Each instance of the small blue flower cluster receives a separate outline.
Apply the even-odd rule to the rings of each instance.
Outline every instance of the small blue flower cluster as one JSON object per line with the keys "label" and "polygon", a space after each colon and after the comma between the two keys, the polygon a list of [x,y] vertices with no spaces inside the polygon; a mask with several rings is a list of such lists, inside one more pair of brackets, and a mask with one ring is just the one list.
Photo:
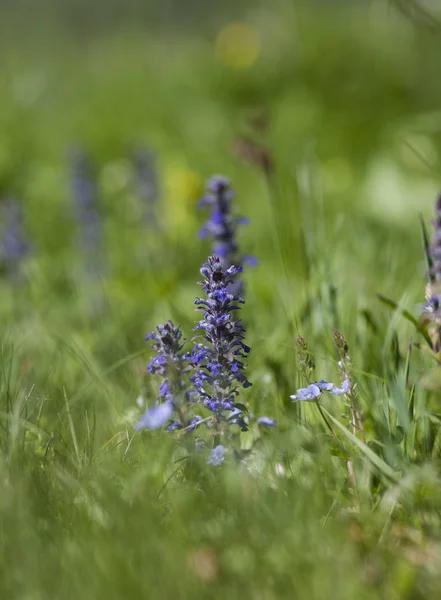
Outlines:
{"label": "small blue flower cluster", "polygon": [[[250,418],[246,406],[236,401],[240,389],[252,386],[244,374],[245,368],[244,360],[250,351],[250,347],[244,343],[245,329],[241,321],[234,316],[244,302],[242,298],[230,292],[234,282],[234,276],[243,269],[232,266],[224,270],[220,256],[211,256],[201,269],[204,279],[201,283],[205,298],[195,298],[197,309],[203,311],[203,316],[194,329],[202,334],[202,339],[195,342],[191,351],[185,355],[181,330],[169,321],[147,336],[146,340],[152,340],[155,353],[147,368],[148,372],[162,378],[156,404],[148,409],[135,426],[136,429],[156,429],[166,426],[166,431],[192,432],[204,423],[214,434],[217,441],[222,436],[227,439],[232,426],[238,426],[241,431],[248,431]],[[214,466],[224,461],[224,445],[218,444],[211,452],[208,462]],[[256,422],[262,427],[276,427],[276,421],[268,417],[259,417]],[[199,415],[189,414],[193,406],[201,406],[208,410],[209,416],[204,418]]]}
{"label": "small blue flower cluster", "polygon": [[147,428],[156,430],[171,420],[175,412],[179,420],[171,421],[166,429],[170,431],[190,426],[195,428],[201,417],[196,416],[188,423],[187,409],[187,391],[184,379],[186,368],[186,360],[183,349],[185,343],[182,339],[182,331],[169,320],[163,325],[158,325],[157,330],[146,335],[145,341],[153,340],[152,346],[156,353],[149,363],[147,369],[150,374],[160,376],[162,380],[159,389],[159,395],[156,405],[147,410],[135,427],[139,429]]}
{"label": "small blue flower cluster", "polygon": [[257,263],[257,259],[252,256],[240,256],[236,238],[236,229],[237,225],[245,225],[249,224],[249,219],[245,217],[233,217],[231,204],[234,196],[229,180],[222,176],[213,176],[207,183],[207,193],[202,199],[199,204],[200,207],[211,206],[211,213],[209,219],[199,232],[199,236],[202,240],[209,236],[213,239],[213,254],[220,258],[224,269],[227,269],[233,265],[239,266],[245,263],[254,267]]}
{"label": "small blue flower cluster", "polygon": [[433,223],[434,231],[431,244],[429,249],[430,257],[433,263],[428,273],[429,283],[426,289],[426,302],[424,305],[424,311],[429,315],[429,319],[437,323],[437,325],[441,325],[441,196],[439,196],[435,206],[436,218]]}
{"label": "small blue flower cluster", "polygon": [[209,410],[221,419],[224,411],[233,411],[235,421],[244,430],[248,429],[241,416],[243,408],[234,402],[240,386],[246,388],[251,385],[244,374],[245,365],[242,361],[251,350],[244,342],[245,329],[240,320],[234,319],[234,312],[239,309],[238,304],[245,302],[239,296],[229,293],[229,288],[234,282],[232,276],[241,271],[241,268],[231,267],[224,271],[219,256],[212,256],[201,269],[201,273],[204,277],[203,288],[206,298],[196,298],[195,303],[203,313],[203,319],[199,321],[195,329],[203,332],[205,344],[196,344],[191,355],[192,361],[196,368],[196,372],[191,379],[199,396]]}
{"label": "small blue flower cluster", "polygon": [[82,149],[75,149],[70,152],[70,164],[71,176],[70,180],[72,197],[74,202],[77,220],[80,232],[80,242],[82,246],[92,257],[99,247],[101,239],[101,219],[98,209],[98,193],[96,183],[93,176],[92,167],[89,157]]}
{"label": "small blue flower cluster", "polygon": [[20,267],[22,261],[31,253],[31,246],[24,232],[23,219],[21,204],[15,199],[8,199],[4,204],[3,220],[4,224],[1,247],[1,259],[5,266],[9,276],[15,278],[21,278]]}
{"label": "small blue flower cluster", "polygon": [[311,384],[305,388],[298,389],[295,395],[290,396],[291,399],[297,401],[310,401],[317,402],[323,392],[325,391],[329,392],[333,395],[342,395],[350,393],[350,383],[349,379],[345,379],[341,385],[341,387],[335,386],[335,385],[324,380]]}
{"label": "small blue flower cluster", "polygon": [[144,208],[147,222],[151,225],[156,225],[158,220],[157,209],[157,201],[159,194],[159,189],[157,171],[155,163],[155,156],[153,152],[146,148],[136,148],[132,155],[132,160],[136,179],[137,191]]}

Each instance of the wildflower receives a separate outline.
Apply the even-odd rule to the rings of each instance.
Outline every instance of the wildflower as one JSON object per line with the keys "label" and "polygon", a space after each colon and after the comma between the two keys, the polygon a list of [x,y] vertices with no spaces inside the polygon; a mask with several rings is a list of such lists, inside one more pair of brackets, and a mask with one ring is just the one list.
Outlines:
{"label": "wildflower", "polygon": [[3,237],[1,245],[1,258],[4,263],[9,275],[15,278],[20,278],[21,274],[20,269],[22,261],[30,254],[31,246],[26,237],[23,225],[22,207],[18,200],[14,199],[10,199],[5,202],[3,216],[5,227],[4,225]]}
{"label": "wildflower", "polygon": [[185,369],[185,358],[183,352],[182,334],[179,327],[174,326],[170,320],[163,325],[158,325],[156,330],[146,335],[145,340],[152,340],[152,346],[157,355],[149,362],[147,369],[150,374],[159,375],[162,379],[159,389],[158,405],[148,409],[137,425],[138,430],[144,427],[154,429],[163,426],[172,416],[176,411],[180,420],[169,424],[167,431],[185,427],[187,423],[184,405],[186,398],[183,376]]}
{"label": "wildflower", "polygon": [[319,381],[321,382],[315,382],[314,386],[315,385],[320,389],[326,391],[330,391],[333,389],[334,385],[333,383],[330,383],[324,380]]}
{"label": "wildflower", "polygon": [[212,449],[211,451],[207,462],[211,465],[216,466],[223,462],[225,459],[225,455],[224,457],[225,450],[223,445],[219,445]]}
{"label": "wildflower", "polygon": [[161,404],[151,407],[147,410],[135,426],[135,429],[139,430],[146,428],[154,430],[162,427],[173,415],[173,404],[171,400],[169,400]]}
{"label": "wildflower", "polygon": [[89,253],[95,253],[99,247],[101,239],[101,219],[98,210],[98,193],[96,184],[93,176],[92,167],[88,156],[83,150],[74,150],[70,155],[71,181],[71,188],[73,200],[75,205],[76,215],[80,231],[80,242],[83,248]]}
{"label": "wildflower", "polygon": [[297,394],[290,396],[292,400],[307,401],[315,401],[321,394],[321,389],[315,384],[311,384],[306,388],[301,388],[297,390]]}
{"label": "wildflower", "polygon": [[268,417],[265,416],[257,418],[257,422],[258,424],[263,425],[267,427],[276,427],[277,425],[277,421]]}
{"label": "wildflower", "polygon": [[242,217],[233,218],[231,210],[231,204],[234,194],[232,190],[228,179],[221,176],[214,176],[207,183],[207,187],[208,193],[204,196],[200,202],[200,207],[211,206],[211,215],[207,222],[199,232],[199,236],[203,239],[209,236],[213,239],[213,254],[219,256],[222,262],[222,265],[225,270],[234,265],[239,266],[244,262],[252,266],[257,263],[257,258],[246,255],[240,258],[236,238],[236,225],[245,225],[249,223],[249,219]]}
{"label": "wildflower", "polygon": [[429,282],[426,287],[426,302],[424,306],[424,310],[431,325],[428,331],[431,341],[432,348],[437,354],[441,348],[441,194],[437,200],[435,206],[436,218],[433,222],[434,232],[431,245],[426,249],[427,259],[429,264],[428,277]]}
{"label": "wildflower", "polygon": [[350,390],[350,383],[349,379],[345,379],[342,384],[341,387],[334,387],[334,389],[331,388],[331,394],[336,395],[348,394]]}
{"label": "wildflower", "polygon": [[223,418],[223,412],[238,409],[242,412],[246,408],[242,405],[238,406],[235,402],[239,387],[247,388],[251,385],[244,373],[245,367],[243,360],[251,350],[244,342],[245,329],[240,320],[234,319],[234,313],[244,301],[236,295],[230,293],[229,289],[234,283],[233,275],[242,270],[233,266],[224,271],[221,259],[217,256],[211,256],[201,269],[204,280],[201,284],[205,293],[205,299],[197,298],[195,302],[197,309],[203,311],[203,317],[194,329],[203,332],[204,343],[195,345],[189,358],[196,370],[191,378],[198,396],[209,410],[216,415],[218,426]]}
{"label": "wildflower", "polygon": [[167,432],[171,432],[177,429],[182,429],[182,425],[178,422],[177,421],[173,421],[166,427],[166,430]]}
{"label": "wildflower", "polygon": [[144,148],[136,148],[132,155],[132,162],[134,167],[138,192],[140,198],[143,203],[146,210],[146,216],[149,224],[155,224],[157,220],[156,208],[156,202],[159,196],[157,172],[155,162],[155,157],[153,152]]}

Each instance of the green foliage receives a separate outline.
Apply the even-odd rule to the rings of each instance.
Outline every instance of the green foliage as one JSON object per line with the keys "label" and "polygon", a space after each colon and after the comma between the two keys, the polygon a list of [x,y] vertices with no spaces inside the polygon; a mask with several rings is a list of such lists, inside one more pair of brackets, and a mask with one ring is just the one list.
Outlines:
{"label": "green foliage", "polygon": [[[83,46],[65,37],[55,54],[41,42],[1,53],[0,142],[0,191],[21,196],[35,254],[23,264],[24,279],[17,284],[2,275],[0,401],[0,597],[13,600],[145,598],[243,598],[436,599],[440,597],[441,521],[440,467],[441,380],[417,306],[424,301],[424,253],[421,248],[418,214],[429,220],[441,170],[439,114],[439,38],[411,24],[379,2],[353,9],[292,10],[282,6],[274,19],[250,20],[261,36],[261,56],[245,70],[235,70],[217,60],[211,38],[146,36],[132,27],[124,37],[104,35]],[[169,318],[191,332],[199,268],[210,250],[195,234],[204,217],[195,209],[205,178],[220,171],[232,179],[241,213],[251,217],[251,225],[240,233],[241,250],[259,257],[261,265],[245,273],[247,341],[252,348],[247,375],[254,385],[239,397],[256,416],[266,414],[278,420],[278,428],[240,433],[240,449],[215,468],[206,464],[206,456],[189,452],[186,438],[159,431],[134,432],[140,395],[151,405],[157,393],[154,381],[144,375],[150,351],[143,334]],[[70,211],[65,150],[78,141],[90,150],[98,172],[107,269],[100,280],[87,279]],[[365,441],[351,419],[351,401],[323,394],[320,413],[314,403],[292,403],[288,397],[300,387],[322,378],[339,383],[338,354],[332,341],[335,328],[344,334],[350,352],[350,373],[363,421]],[[157,231],[147,225],[131,179],[130,150],[136,144],[150,144],[158,154],[162,184]],[[274,169],[269,178],[230,149],[243,135],[270,154]],[[249,121],[258,110],[268,118],[267,130],[257,132]],[[306,339],[308,360],[301,364],[296,335]]]}

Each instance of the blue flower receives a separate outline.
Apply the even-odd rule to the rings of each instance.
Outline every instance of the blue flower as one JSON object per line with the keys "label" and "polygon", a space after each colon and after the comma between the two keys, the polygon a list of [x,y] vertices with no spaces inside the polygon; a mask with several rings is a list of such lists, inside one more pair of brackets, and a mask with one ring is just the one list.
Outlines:
{"label": "blue flower", "polygon": [[216,466],[223,462],[225,458],[224,454],[225,450],[223,445],[219,445],[215,447],[215,448],[211,450],[207,463],[211,465]]}
{"label": "blue flower", "polygon": [[71,186],[71,192],[76,212],[76,216],[79,228],[80,240],[81,245],[87,251],[89,260],[96,261],[102,235],[102,221],[98,206],[99,202],[99,196],[91,162],[87,153],[81,149],[75,149],[70,152]]}
{"label": "blue flower", "polygon": [[20,202],[15,199],[10,199],[5,202],[3,216],[4,227],[0,250],[1,259],[5,264],[9,275],[14,278],[20,278],[21,274],[20,269],[22,261],[31,253],[31,245],[26,237],[23,222],[22,208]]}
{"label": "blue flower", "polygon": [[315,382],[314,385],[315,385],[320,389],[326,391],[330,391],[333,389],[334,385],[333,383],[328,383],[327,381],[323,380],[319,381],[321,382]]}
{"label": "blue flower", "polygon": [[[441,194],[438,198],[435,206],[436,218],[433,223],[434,227],[434,232],[430,249],[430,253],[433,263],[433,265],[428,273],[430,281],[435,280],[438,284],[441,280]],[[432,292],[429,302],[434,295]]]}
{"label": "blue flower", "polygon": [[182,429],[182,425],[178,422],[177,421],[173,421],[166,427],[166,430],[167,432],[171,432],[177,429]]}
{"label": "blue flower", "polygon": [[146,148],[136,148],[132,155],[132,161],[135,172],[136,178],[138,196],[144,204],[146,220],[150,226],[157,224],[157,201],[159,194],[159,187],[155,156],[153,152]]}
{"label": "blue flower", "polygon": [[160,428],[173,416],[173,404],[171,401],[167,401],[161,404],[149,408],[135,425],[135,429],[139,430],[147,428],[152,430]]}
{"label": "blue flower", "polygon": [[188,426],[185,409],[190,399],[187,393],[187,387],[184,377],[188,368],[185,362],[190,358],[183,353],[182,334],[179,327],[175,326],[170,320],[164,324],[157,326],[156,330],[145,336],[146,340],[152,341],[152,348],[156,351],[156,355],[150,361],[147,368],[149,373],[160,376],[162,380],[159,387],[159,397],[164,403],[147,411],[138,424],[140,427],[157,428],[147,424],[159,422],[162,415],[173,410],[174,405],[178,408],[177,412],[182,422],[172,422],[166,430],[171,431],[177,427],[183,428]]}
{"label": "blue flower", "polygon": [[[255,265],[257,261],[254,257],[241,257],[239,251],[236,239],[236,230],[238,225],[248,225],[249,219],[245,217],[233,217],[231,204],[234,196],[229,180],[222,176],[213,176],[207,183],[207,193],[198,205],[201,207],[211,206],[211,215],[199,232],[199,237],[203,239],[207,237],[211,237],[212,243],[213,254],[220,257],[224,270],[234,264],[239,265],[244,261],[251,265]],[[239,281],[234,284],[234,292],[240,291],[240,283]]]}
{"label": "blue flower", "polygon": [[276,427],[277,425],[277,421],[268,417],[265,416],[257,418],[257,422],[258,424],[263,425],[267,427]]}
{"label": "blue flower", "polygon": [[170,395],[171,395],[171,391],[168,382],[164,380],[161,384],[159,388],[160,394],[162,397],[166,397]]}
{"label": "blue flower", "polygon": [[341,387],[335,387],[331,392],[331,394],[336,395],[340,395],[347,394],[350,390],[350,384],[349,379],[345,379]]}
{"label": "blue flower", "polygon": [[305,388],[301,388],[297,390],[297,395],[292,395],[290,396],[292,400],[307,401],[313,401],[320,396],[321,392],[320,388],[316,384],[312,384]]}
{"label": "blue flower", "polygon": [[221,415],[223,411],[233,411],[234,399],[240,386],[247,387],[251,385],[244,373],[245,366],[242,360],[251,349],[243,342],[245,329],[240,320],[234,317],[239,303],[243,303],[242,299],[227,291],[233,282],[233,277],[240,269],[232,266],[225,270],[219,256],[211,256],[201,269],[201,273],[204,277],[202,284],[205,298],[197,298],[195,302],[197,309],[203,312],[203,317],[196,326],[196,330],[203,332],[204,342],[196,344],[189,357],[196,371],[190,378],[205,405],[211,412]]}
{"label": "blue flower", "polygon": [[199,424],[202,419],[199,415],[197,415],[191,420],[190,425],[188,428],[189,431],[193,431],[197,428]]}

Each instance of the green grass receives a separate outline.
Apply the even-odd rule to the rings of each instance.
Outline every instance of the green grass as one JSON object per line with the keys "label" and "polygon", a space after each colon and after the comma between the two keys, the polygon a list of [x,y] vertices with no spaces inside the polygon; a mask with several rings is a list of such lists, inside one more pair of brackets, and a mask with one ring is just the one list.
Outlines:
{"label": "green grass", "polygon": [[[441,174],[440,38],[377,2],[356,10],[279,10],[272,21],[255,15],[250,20],[262,35],[262,53],[256,64],[240,72],[217,62],[211,37],[150,35],[132,27],[124,33],[79,41],[55,36],[57,52],[45,42],[2,43],[9,51],[0,53],[0,191],[22,197],[35,253],[25,264],[26,281],[18,286],[3,278],[0,300],[1,344],[0,397],[0,597],[9,600],[148,598],[241,598],[438,599],[441,591],[440,385],[438,365],[429,354],[424,337],[403,313],[418,316],[417,303],[424,303],[424,256],[418,215],[430,220]],[[151,352],[142,339],[156,324],[172,318],[191,336],[199,268],[210,248],[195,236],[204,216],[195,209],[205,178],[220,171],[233,179],[238,213],[251,216],[251,225],[239,234],[242,251],[259,256],[260,266],[245,273],[247,298],[243,314],[251,347],[248,375],[254,386],[240,396],[254,414],[277,418],[278,430],[241,433],[241,448],[254,450],[239,462],[231,453],[219,468],[209,467],[204,457],[187,459],[188,448],[163,431],[135,433],[133,425],[140,413],[135,400],[142,393],[152,401],[157,384],[143,374]],[[85,281],[83,258],[75,246],[75,228],[70,215],[66,149],[77,141],[90,149],[98,169],[108,274],[98,282]],[[303,335],[316,365],[312,379],[338,380],[337,355],[331,335],[336,328],[346,336],[368,443],[353,434],[343,400],[328,396],[322,405],[339,441],[331,437],[314,405],[294,405],[289,398],[304,382],[296,363],[295,335]],[[161,230],[152,232],[139,217],[139,206],[130,181],[129,150],[136,143],[150,144],[158,153],[162,190],[160,202]],[[268,114],[268,130],[264,137],[276,167],[271,188],[259,170],[231,153],[233,139],[251,133],[247,118],[258,109]],[[357,484],[357,499],[348,476],[347,459],[351,459]],[[397,302],[397,311],[380,302],[378,293]]]}

